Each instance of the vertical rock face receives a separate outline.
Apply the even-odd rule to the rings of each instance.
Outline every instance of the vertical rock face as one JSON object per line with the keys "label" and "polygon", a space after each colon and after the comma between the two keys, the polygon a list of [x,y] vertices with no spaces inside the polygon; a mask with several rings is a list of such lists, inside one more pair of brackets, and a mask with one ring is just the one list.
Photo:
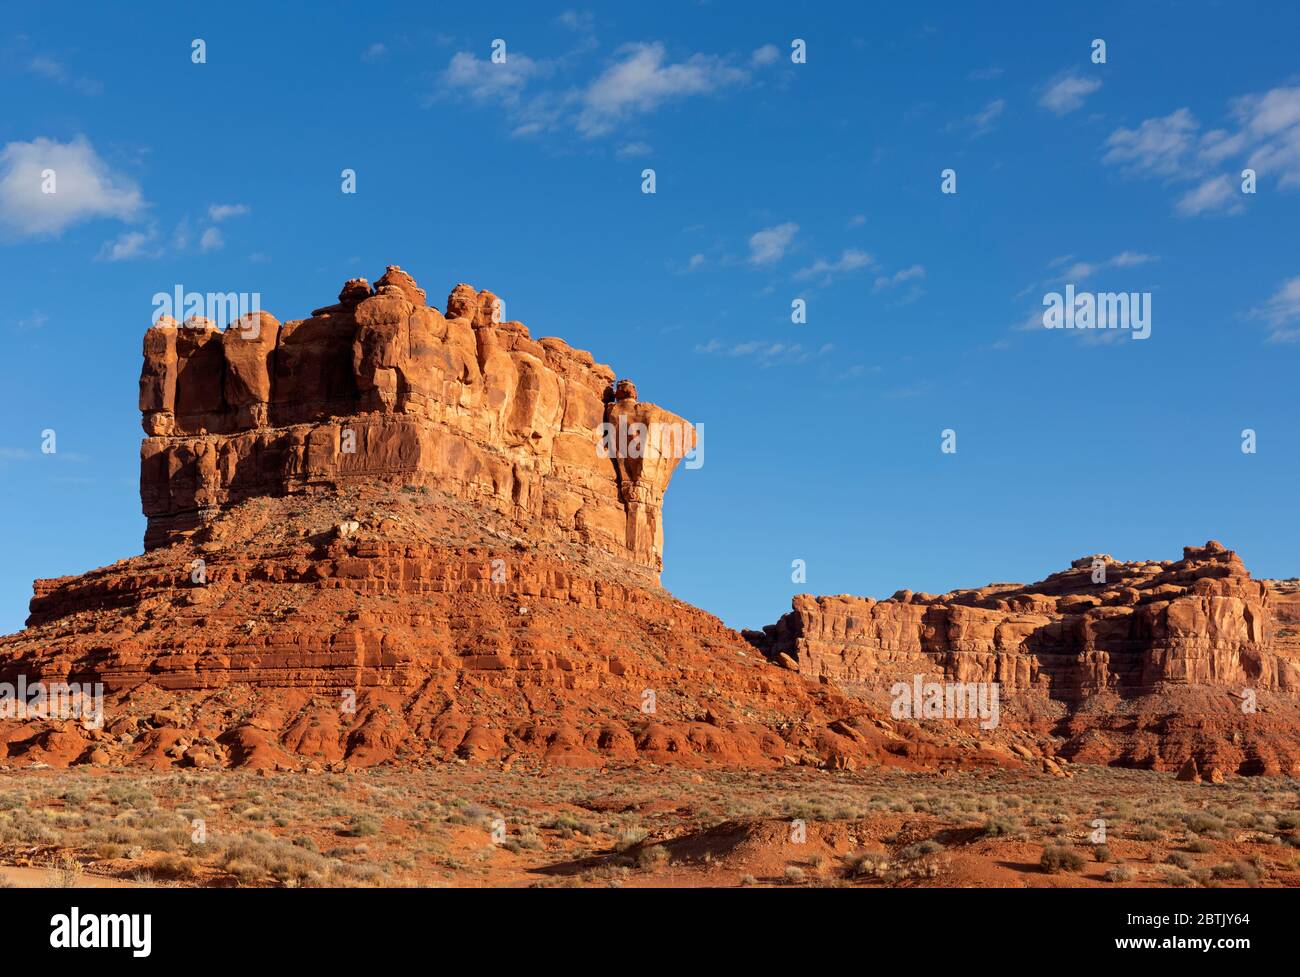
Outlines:
{"label": "vertical rock face", "polygon": [[[955,681],[997,681],[1009,690],[1040,689],[1069,702],[1100,692],[1142,692],[1164,683],[1235,685],[1248,684],[1267,690],[1300,691],[1298,661],[1271,654],[1273,598],[1266,584],[1252,579],[1236,554],[1211,541],[1206,547],[1187,547],[1180,562],[1115,563],[1104,557],[1076,559],[1072,568],[1030,585],[999,584],[937,596],[902,591],[885,601],[853,597],[795,597],[792,611],[757,639],[797,660],[805,673],[847,684],[891,681],[894,674],[941,671]],[[1105,564],[1105,582],[1093,583],[1094,558]]]}
{"label": "vertical rock face", "polygon": [[[533,532],[588,544],[657,573],[662,566],[661,502],[675,465],[694,443],[690,426],[676,415],[637,400],[634,386],[557,338],[533,339],[522,323],[502,320],[498,296],[461,283],[448,298],[446,316],[427,304],[425,291],[401,268],[391,265],[372,288],[364,278],[345,282],[337,303],[314,311],[310,318],[282,323],[264,312],[231,324],[223,333],[204,320],[162,320],[145,333],[139,402],[146,436],[141,448],[141,495],[147,522],[146,549],[176,542],[209,521],[217,509],[259,495],[332,490],[356,480],[433,487],[491,509]],[[657,439],[633,456],[603,449],[606,424],[660,425],[676,435]]]}
{"label": "vertical rock face", "polygon": [[[1296,729],[1273,730],[1275,743],[1263,745],[1271,724],[1240,708],[1244,694],[1273,695],[1274,714],[1295,717],[1300,690],[1300,644],[1295,637],[1300,605],[1295,592],[1252,579],[1238,556],[1213,540],[1202,547],[1186,547],[1179,561],[1119,563],[1101,555],[1080,558],[1068,569],[1033,585],[999,584],[937,596],[901,591],[884,601],[848,596],[796,596],[792,611],[762,631],[746,633],[770,658],[787,661],[808,677],[829,680],[864,695],[878,695],[921,674],[928,682],[997,683],[1012,714],[1018,704],[1055,704],[1058,732],[1071,738],[1063,752],[1097,760],[1183,764],[1186,735],[1193,726],[1204,733],[1203,753],[1247,772],[1288,768],[1296,758]],[[1146,722],[1151,741],[1140,742]]]}

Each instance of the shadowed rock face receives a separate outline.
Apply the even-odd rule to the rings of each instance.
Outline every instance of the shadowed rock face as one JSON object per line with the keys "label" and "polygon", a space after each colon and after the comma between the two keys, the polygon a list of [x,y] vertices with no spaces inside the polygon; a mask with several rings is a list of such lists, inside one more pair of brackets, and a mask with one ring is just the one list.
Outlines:
{"label": "shadowed rock face", "polygon": [[[867,698],[921,674],[928,681],[998,684],[1013,722],[1034,712],[1060,720],[1054,731],[1071,738],[1061,753],[1109,762],[1124,761],[1175,767],[1188,759],[1179,730],[1198,729],[1205,733],[1193,751],[1245,772],[1288,770],[1299,756],[1294,725],[1276,725],[1277,710],[1287,710],[1294,719],[1300,684],[1300,648],[1296,639],[1300,600],[1294,589],[1252,579],[1237,555],[1213,540],[1202,547],[1186,547],[1179,561],[1121,563],[1104,556],[1080,558],[1068,569],[1033,585],[998,584],[936,596],[902,591],[885,601],[849,596],[795,596],[792,610],[775,624],[745,635],[766,654],[811,678],[828,680]],[[1247,692],[1269,695],[1275,716],[1242,710]]]}
{"label": "shadowed rock face", "polygon": [[[161,320],[145,334],[139,399],[146,436],[141,449],[141,491],[148,550],[185,537],[206,523],[217,509],[257,496],[335,489],[351,482],[434,488],[493,510],[515,523],[544,527],[557,538],[572,538],[657,573],[662,569],[662,498],[676,464],[693,443],[690,427],[679,417],[638,399],[627,380],[616,387],[614,371],[555,338],[533,340],[521,322],[500,322],[497,296],[461,283],[449,295],[446,316],[426,303],[424,291],[402,269],[391,265],[373,288],[362,278],[345,283],[337,304],[315,310],[310,318],[282,323],[264,312],[232,324],[222,333],[204,320]],[[684,436],[649,440],[642,458],[612,458],[601,450],[603,425],[621,420],[684,432]]]}

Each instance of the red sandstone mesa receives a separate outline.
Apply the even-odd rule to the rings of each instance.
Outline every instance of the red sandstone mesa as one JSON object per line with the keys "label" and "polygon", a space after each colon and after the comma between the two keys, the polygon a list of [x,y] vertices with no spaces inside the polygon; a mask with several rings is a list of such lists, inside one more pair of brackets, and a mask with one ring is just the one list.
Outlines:
{"label": "red sandstone mesa", "polygon": [[[896,681],[910,681],[917,673],[937,681],[1000,683],[1004,723],[1049,732],[1063,740],[1058,751],[1073,760],[1175,769],[1188,763],[1248,774],[1294,772],[1300,759],[1300,595],[1292,584],[1253,580],[1237,555],[1213,540],[1202,547],[1186,547],[1181,561],[1123,563],[1092,555],[1034,585],[999,584],[937,596],[901,591],[885,602],[851,596],[794,598],[792,612],[749,638],[771,658],[783,660],[810,678],[828,679],[852,694],[878,701]],[[1105,565],[1104,581],[1094,583],[1093,566]]]}

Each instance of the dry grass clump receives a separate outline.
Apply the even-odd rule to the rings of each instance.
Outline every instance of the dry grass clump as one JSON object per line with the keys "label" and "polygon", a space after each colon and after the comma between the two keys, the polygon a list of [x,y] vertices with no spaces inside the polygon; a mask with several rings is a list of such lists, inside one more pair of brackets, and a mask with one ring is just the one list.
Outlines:
{"label": "dry grass clump", "polygon": [[1044,848],[1040,858],[1040,867],[1046,872],[1052,874],[1063,872],[1080,872],[1085,864],[1083,857],[1071,846],[1060,844],[1051,844]]}

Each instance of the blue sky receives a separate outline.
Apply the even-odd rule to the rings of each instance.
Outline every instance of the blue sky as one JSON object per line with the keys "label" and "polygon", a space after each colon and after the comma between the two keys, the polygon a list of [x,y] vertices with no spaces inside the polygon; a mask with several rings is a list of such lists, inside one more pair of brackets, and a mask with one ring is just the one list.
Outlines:
{"label": "blue sky", "polygon": [[[595,6],[371,4],[138,4],[127,17],[110,4],[13,6],[0,45],[0,334],[7,340],[0,387],[4,557],[0,574],[0,631],[22,626],[33,578],[80,572],[141,551],[136,376],[156,291],[260,291],[263,308],[286,320],[332,300],[343,280],[402,264],[439,304],[459,280],[495,290],[535,335],[559,335],[636,381],[642,396],[705,425],[704,466],[677,474],[666,501],[666,587],[738,627],[773,622],[797,592],[887,594],[1039,578],[1084,553],[1167,560],[1212,537],[1239,551],[1256,576],[1300,575],[1295,493],[1300,457],[1295,375],[1300,334],[1300,10],[1288,4],[999,4],[996,14],[959,4],[672,4]],[[1043,330],[1043,297],[1068,282],[1080,289],[1150,293],[1151,337]],[[41,204],[34,177],[52,159],[66,176],[58,210]],[[357,171],[357,194],[340,193],[342,169]],[[957,171],[957,194],[939,192],[945,168]],[[1256,169],[1257,193],[1242,194],[1240,172]],[[940,452],[942,430],[957,431],[957,453]],[[790,322],[793,299],[807,301],[807,323]],[[1242,453],[1242,429],[1257,431],[1258,452]],[[656,194],[641,193],[644,168],[656,170]],[[191,63],[193,39],[206,41],[206,64]],[[806,41],[807,63],[791,63],[794,38]],[[792,560],[806,560],[807,582],[791,582]],[[41,453],[43,430],[56,431],[57,453]],[[506,64],[490,62],[496,38],[506,41]],[[1095,38],[1106,41],[1106,63],[1091,61]]]}

